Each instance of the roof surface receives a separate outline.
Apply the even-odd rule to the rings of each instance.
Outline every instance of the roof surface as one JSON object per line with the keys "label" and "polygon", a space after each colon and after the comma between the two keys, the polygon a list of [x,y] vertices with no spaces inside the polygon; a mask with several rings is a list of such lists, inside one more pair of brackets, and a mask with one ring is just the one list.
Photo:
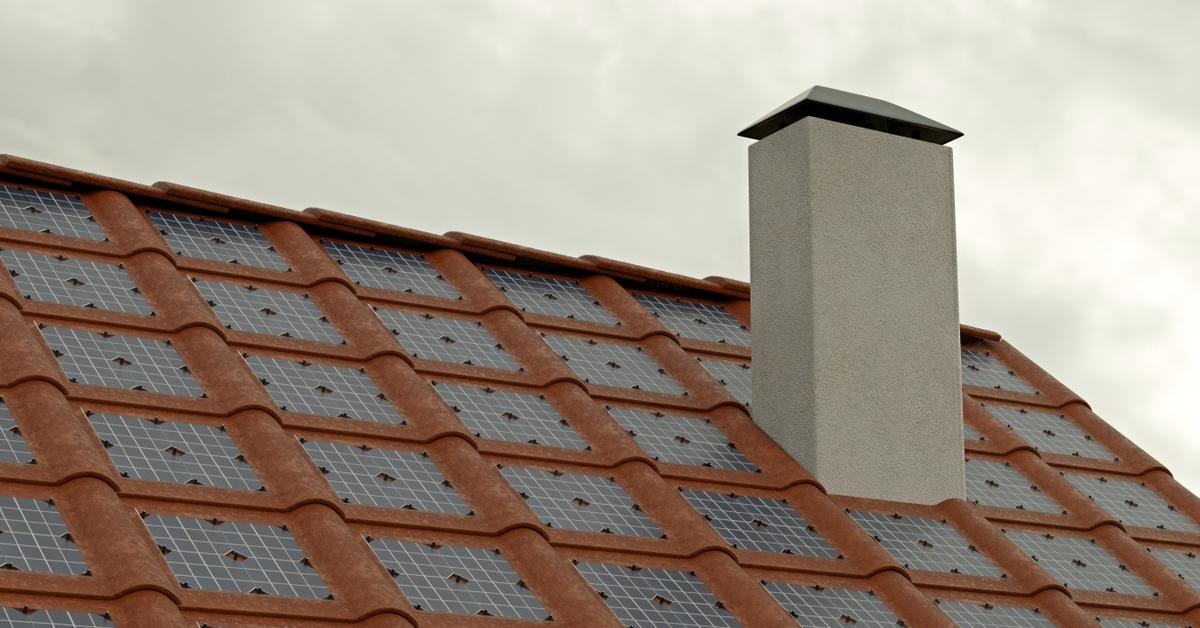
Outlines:
{"label": "roof surface", "polygon": [[1200,620],[1200,503],[1159,464],[1090,411],[1087,404],[991,331],[962,328],[968,500],[924,506],[831,496],[750,420],[749,285],[721,278],[691,279],[595,257],[569,258],[463,234],[432,235],[320,210],[296,212],[169,184],[139,185],[4,156],[0,164],[0,315],[0,568],[0,607],[14,625],[227,626],[263,625],[478,626],[774,626],[950,626],[1137,625],[1186,625]]}

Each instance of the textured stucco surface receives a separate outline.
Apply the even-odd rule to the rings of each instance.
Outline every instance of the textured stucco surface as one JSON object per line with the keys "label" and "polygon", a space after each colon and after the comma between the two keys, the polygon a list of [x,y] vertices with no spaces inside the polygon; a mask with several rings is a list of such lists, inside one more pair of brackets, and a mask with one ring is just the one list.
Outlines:
{"label": "textured stucco surface", "polygon": [[962,415],[952,165],[950,148],[815,118],[807,118],[750,146],[750,204],[755,362],[753,389],[756,421],[832,493],[919,503],[932,503],[963,496]]}

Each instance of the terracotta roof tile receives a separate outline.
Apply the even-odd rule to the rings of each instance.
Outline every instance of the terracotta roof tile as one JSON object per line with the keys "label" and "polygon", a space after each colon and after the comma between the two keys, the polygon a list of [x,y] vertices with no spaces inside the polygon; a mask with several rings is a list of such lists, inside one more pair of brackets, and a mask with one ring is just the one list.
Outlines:
{"label": "terracotta roof tile", "polygon": [[317,625],[439,626],[544,625],[548,616],[559,625],[824,625],[1052,625],[1184,625],[1200,621],[1200,502],[1150,457],[994,332],[962,326],[968,499],[923,506],[830,496],[750,419],[750,285],[724,278],[693,279],[594,256],[569,257],[460,233],[434,235],[314,208],[299,212],[171,184],[140,185],[7,156],[0,158],[0,262],[11,276],[0,281],[0,515],[0,602],[8,619],[90,625]]}

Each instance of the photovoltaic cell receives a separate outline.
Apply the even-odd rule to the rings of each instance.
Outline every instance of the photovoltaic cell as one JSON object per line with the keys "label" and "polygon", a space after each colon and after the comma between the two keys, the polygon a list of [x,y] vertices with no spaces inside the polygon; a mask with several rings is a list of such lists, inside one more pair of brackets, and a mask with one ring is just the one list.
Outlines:
{"label": "photovoltaic cell", "polygon": [[40,330],[70,381],[79,384],[146,391],[177,396],[202,397],[204,392],[192,376],[186,364],[169,341],[136,336],[117,335],[106,332],[93,332],[71,328],[43,325]]}
{"label": "photovoltaic cell", "polygon": [[151,315],[153,311],[122,265],[105,263],[12,249],[0,249],[0,257],[25,299],[83,307],[96,308],[140,315]]}
{"label": "photovoltaic cell", "polygon": [[940,609],[959,626],[966,628],[1054,628],[1056,624],[1041,614],[1038,609],[946,600],[937,600]]}
{"label": "photovoltaic cell", "polygon": [[1155,592],[1142,580],[1092,539],[1079,537],[1015,530],[1003,530],[1010,540],[1037,562],[1053,577],[1061,582],[1066,588],[1113,592],[1137,595],[1151,595]]}
{"label": "photovoltaic cell", "polygon": [[377,307],[375,311],[413,358],[443,361],[511,371],[520,370],[520,366],[497,341],[490,331],[478,320],[466,320]]}
{"label": "photovoltaic cell", "polygon": [[547,619],[548,614],[536,597],[525,587],[524,582],[498,550],[367,537],[368,542],[383,565],[394,578],[397,585],[417,610],[433,612],[491,616],[533,620]]}
{"label": "photovoltaic cell", "polygon": [[435,389],[455,412],[464,425],[478,437],[489,439],[581,450],[586,448],[587,444],[550,403],[544,396],[468,386],[434,382]]}
{"label": "photovoltaic cell", "polygon": [[964,423],[964,441],[977,441],[981,442],[987,440],[981,434],[968,424]]}
{"label": "photovoltaic cell", "polygon": [[1,607],[0,612],[0,624],[13,628],[71,628],[94,627],[113,627],[113,622],[104,614],[97,614],[44,609],[36,609],[28,607],[19,608]]}
{"label": "photovoltaic cell", "polygon": [[1104,460],[1118,459],[1102,445],[1061,414],[1052,414],[1013,407],[985,405],[986,409],[999,421],[1003,423],[1036,449],[1041,452]]}
{"label": "photovoltaic cell", "polygon": [[289,267],[258,227],[178,214],[148,211],[148,215],[152,223],[160,232],[177,255],[281,271],[291,271]]}
{"label": "photovoltaic cell", "polygon": [[621,388],[628,388],[675,395],[685,395],[685,390],[639,346],[632,346],[573,337],[543,334],[543,338],[558,355],[565,361],[575,374],[590,383]]}
{"label": "photovoltaic cell", "polygon": [[752,369],[750,363],[728,361],[708,358],[704,359],[697,358],[701,365],[728,390],[733,397],[748,407],[751,407],[752,399]]}
{"label": "photovoltaic cell", "polygon": [[34,462],[33,456],[18,427],[8,407],[4,401],[3,397],[0,397],[0,462],[21,463],[30,463]]}
{"label": "photovoltaic cell", "polygon": [[323,241],[324,248],[327,252],[356,285],[451,299],[461,299],[460,295],[423,255]]}
{"label": "photovoltaic cell", "polygon": [[48,500],[39,500],[0,495],[0,568],[66,575],[84,575],[88,569],[56,507]]}
{"label": "photovoltaic cell", "polygon": [[513,466],[504,466],[500,468],[506,479],[548,527],[634,536],[661,537],[662,532],[614,479],[596,476]]}
{"label": "photovoltaic cell", "polygon": [[153,481],[192,484],[246,490],[259,490],[262,485],[236,445],[224,429],[201,424],[100,413],[88,413],[89,421],[121,476]]}
{"label": "photovoltaic cell", "polygon": [[849,625],[858,628],[895,628],[903,625],[888,606],[871,591],[780,582],[764,582],[764,586],[777,602],[795,618],[797,623],[807,628],[844,628]]}
{"label": "photovoltaic cell", "polygon": [[841,553],[825,540],[808,521],[784,500],[699,490],[683,490],[682,494],[731,547],[766,552],[773,552],[830,558],[841,558]]}
{"label": "photovoltaic cell", "polygon": [[642,294],[635,294],[635,298],[670,331],[678,336],[749,347],[751,343],[751,332],[723,306],[700,302]]}
{"label": "photovoltaic cell", "polygon": [[751,472],[759,470],[726,437],[723,432],[708,420],[614,407],[606,408],[614,418],[638,443],[653,459],[676,464],[683,464]]}
{"label": "photovoltaic cell", "polygon": [[194,284],[227,328],[240,331],[332,343],[344,343],[343,339],[307,294],[267,289],[248,284],[238,285],[225,282],[193,279]]}
{"label": "photovoltaic cell", "polygon": [[1190,518],[1177,510],[1155,491],[1141,482],[1108,477],[1059,472],[1092,501],[1126,525],[1140,527],[1164,529],[1187,532],[1200,532],[1200,527]]}
{"label": "photovoltaic cell", "polygon": [[623,625],[638,628],[657,628],[666,626],[725,627],[741,626],[723,607],[703,582],[693,573],[681,571],[603,563],[577,563],[576,568],[605,601],[609,608]]}
{"label": "photovoltaic cell", "polygon": [[1108,618],[1097,618],[1097,622],[1105,628],[1176,628],[1184,625],[1191,626],[1191,624],[1180,623],[1170,624],[1153,623],[1143,620],[1123,620]]}
{"label": "photovoltaic cell", "polygon": [[262,524],[199,519],[160,514],[149,514],[144,517],[144,522],[183,588],[307,598],[327,598],[329,592],[301,548],[285,528]]}
{"label": "photovoltaic cell", "polygon": [[380,391],[365,370],[311,362],[280,359],[252,354],[244,354],[246,361],[283,411],[348,418],[401,425],[405,424],[404,419]]}
{"label": "photovoltaic cell", "polygon": [[67,195],[17,187],[0,186],[0,226],[29,231],[56,234],[88,240],[104,241],[108,239],[78,195]]}
{"label": "photovoltaic cell", "polygon": [[1200,561],[1195,552],[1153,548],[1151,552],[1152,556],[1163,564],[1181,579],[1187,582],[1195,589],[1200,589]]}
{"label": "photovoltaic cell", "polygon": [[305,450],[338,495],[347,503],[393,508],[466,515],[471,511],[426,453],[405,451],[301,438]]}
{"label": "photovoltaic cell", "polygon": [[1037,389],[1031,386],[989,353],[977,351],[961,350],[962,366],[962,378],[965,385],[977,386],[1034,395],[1038,394]]}
{"label": "photovoltaic cell", "polygon": [[484,272],[511,301],[523,312],[581,320],[611,325],[619,323],[578,281],[554,277],[487,268]]}
{"label": "photovoltaic cell", "polygon": [[849,511],[850,516],[880,543],[896,561],[910,569],[989,577],[1000,577],[1004,574],[988,557],[978,551],[950,525],[946,521],[921,517],[911,517],[873,512]]}
{"label": "photovoltaic cell", "polygon": [[1023,473],[1006,462],[972,458],[966,458],[966,495],[969,500],[979,505],[1058,514],[1064,512],[1061,506],[1032,483]]}

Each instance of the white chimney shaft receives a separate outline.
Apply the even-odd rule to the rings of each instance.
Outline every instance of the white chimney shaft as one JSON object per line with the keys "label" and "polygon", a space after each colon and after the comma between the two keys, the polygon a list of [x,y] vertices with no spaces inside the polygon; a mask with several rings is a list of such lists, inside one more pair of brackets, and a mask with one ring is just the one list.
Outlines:
{"label": "white chimney shaft", "polygon": [[756,421],[831,493],[926,504],[964,497],[963,435],[952,164],[951,149],[940,145],[962,135],[955,130],[885,102],[816,86],[741,133],[758,141],[749,147],[753,347],[753,410]]}

